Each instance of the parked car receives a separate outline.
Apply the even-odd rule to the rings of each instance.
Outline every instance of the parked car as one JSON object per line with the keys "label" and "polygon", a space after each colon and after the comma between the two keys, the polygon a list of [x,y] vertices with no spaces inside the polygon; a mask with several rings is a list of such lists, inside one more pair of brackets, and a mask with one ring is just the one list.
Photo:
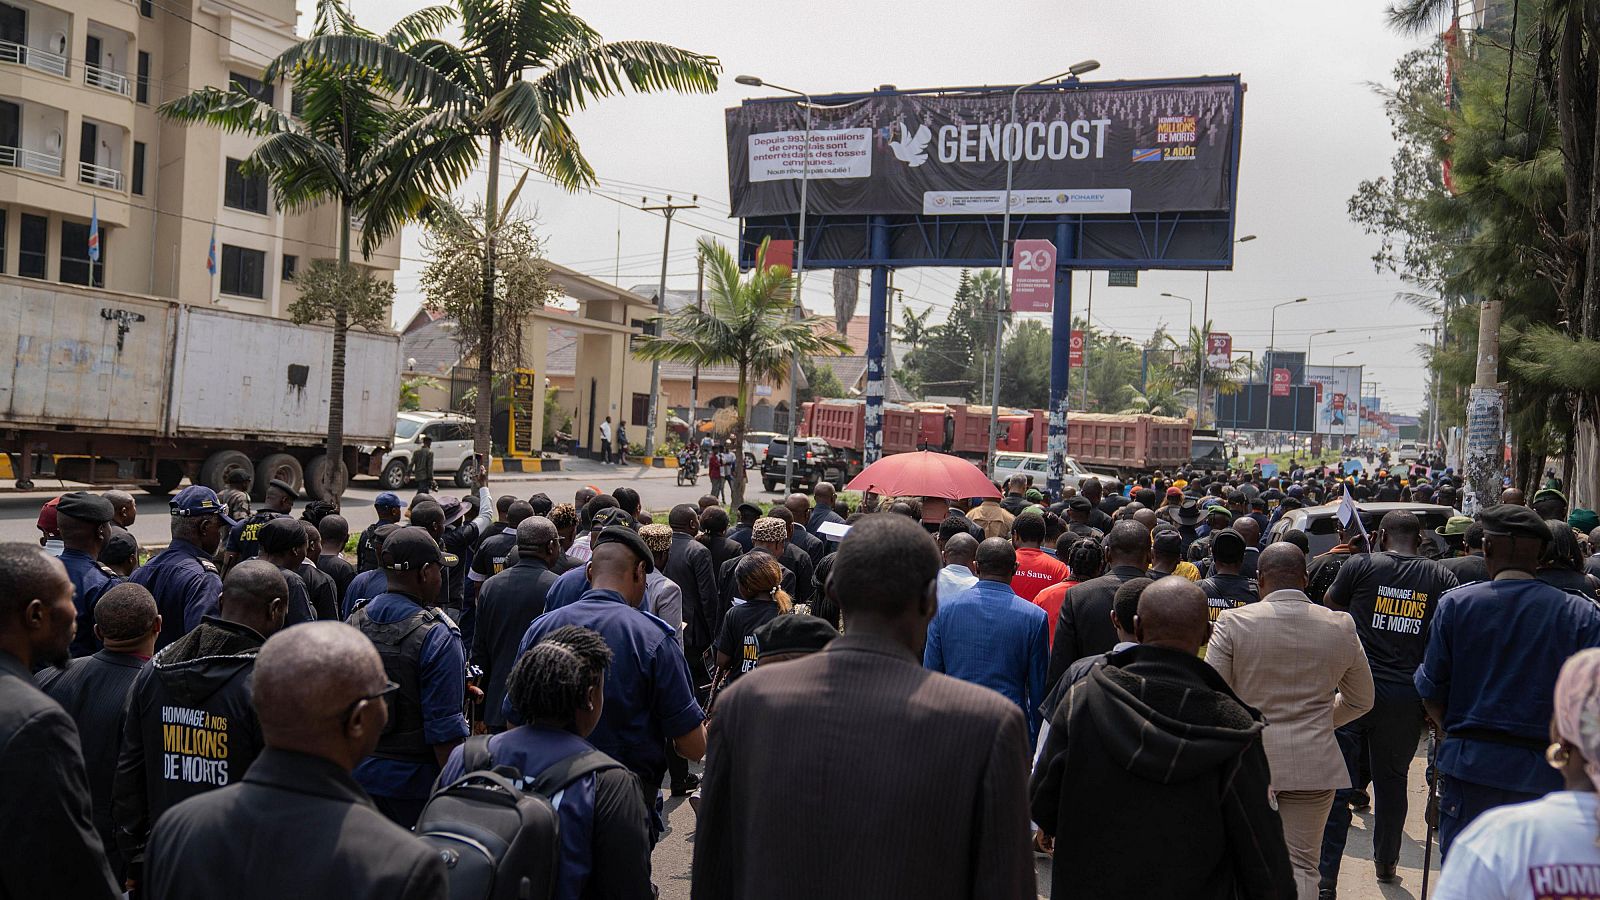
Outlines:
{"label": "parked car", "polygon": [[[799,437],[794,440],[797,453],[793,469],[793,477],[786,490],[811,490],[823,481],[829,481],[841,490],[851,474],[849,461],[844,455],[830,446],[825,439],[813,437]],[[768,444],[766,456],[761,465],[762,483],[768,494],[777,491],[780,484],[784,484],[789,445],[789,438],[776,434]]]}
{"label": "parked car", "polygon": [[[989,474],[990,480],[1003,490],[1006,481],[1013,475],[1020,474],[1030,478],[1030,484],[1042,487],[1048,481],[1048,455],[1040,453],[997,453]],[[1068,456],[1064,458],[1064,484],[1078,486],[1084,479],[1092,477],[1105,481],[1116,477],[1110,474],[1091,472],[1078,463],[1075,458]]]}
{"label": "parked car", "polygon": [[[1423,527],[1423,535],[1427,542],[1422,547],[1423,555],[1436,558],[1447,553],[1447,545],[1435,530],[1446,523],[1457,511],[1448,506],[1420,503],[1394,502],[1370,502],[1358,504],[1361,520],[1368,534],[1374,536],[1384,515],[1395,510],[1409,511],[1418,517]],[[1310,556],[1314,557],[1326,552],[1338,543],[1338,501],[1314,507],[1291,510],[1274,522],[1269,532],[1273,540],[1292,528],[1304,531],[1308,534]]]}
{"label": "parked car", "polygon": [[743,439],[742,449],[746,470],[755,469],[759,467],[766,457],[769,445],[773,439],[782,436],[778,433],[763,431],[745,432]]}
{"label": "parked car", "polygon": [[461,488],[470,487],[473,479],[473,454],[475,419],[452,412],[402,412],[397,415],[393,447],[383,458],[379,481],[385,490],[397,490],[414,481],[411,471],[411,458],[424,436],[432,438],[435,480],[442,481],[453,472],[455,485]]}

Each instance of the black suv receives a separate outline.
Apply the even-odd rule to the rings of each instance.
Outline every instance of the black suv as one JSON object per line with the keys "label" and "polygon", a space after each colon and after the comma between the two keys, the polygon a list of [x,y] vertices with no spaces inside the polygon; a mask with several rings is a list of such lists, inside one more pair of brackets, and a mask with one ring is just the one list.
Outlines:
{"label": "black suv", "polygon": [[[821,438],[801,437],[795,439],[798,451],[794,464],[793,479],[787,490],[813,489],[823,481],[830,481],[840,490],[850,476],[850,467],[846,458]],[[789,451],[789,439],[785,436],[773,437],[761,469],[763,487],[769,493],[775,492],[785,481],[785,472]]]}

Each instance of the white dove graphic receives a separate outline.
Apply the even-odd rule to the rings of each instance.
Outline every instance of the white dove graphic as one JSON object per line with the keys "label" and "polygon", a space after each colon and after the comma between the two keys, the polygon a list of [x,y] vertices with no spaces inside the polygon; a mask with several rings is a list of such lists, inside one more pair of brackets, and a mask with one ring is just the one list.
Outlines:
{"label": "white dove graphic", "polygon": [[913,137],[908,132],[903,122],[900,126],[901,140],[889,142],[891,149],[897,158],[912,167],[919,167],[928,160],[927,148],[932,138],[932,132],[926,124],[921,124]]}

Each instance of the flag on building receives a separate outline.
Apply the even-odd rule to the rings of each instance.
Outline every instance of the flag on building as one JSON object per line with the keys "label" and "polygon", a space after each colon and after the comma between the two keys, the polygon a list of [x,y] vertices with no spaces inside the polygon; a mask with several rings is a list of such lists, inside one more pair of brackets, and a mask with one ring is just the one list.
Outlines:
{"label": "flag on building", "polygon": [[211,235],[206,266],[209,275],[214,276],[217,274],[218,265],[217,258],[216,226],[214,222]]}
{"label": "flag on building", "polygon": [[97,197],[92,202],[92,213],[87,242],[87,252],[90,262],[98,262],[100,258],[100,239],[97,209]]}

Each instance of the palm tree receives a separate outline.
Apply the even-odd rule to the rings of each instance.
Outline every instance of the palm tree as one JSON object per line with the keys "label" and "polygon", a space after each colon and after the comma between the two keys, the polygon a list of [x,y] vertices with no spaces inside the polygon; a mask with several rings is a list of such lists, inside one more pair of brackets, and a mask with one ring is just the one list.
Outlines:
{"label": "palm tree", "polygon": [[[1226,367],[1210,367],[1208,360],[1204,335],[1210,333],[1213,324],[1208,320],[1203,331],[1198,328],[1190,327],[1186,343],[1178,348],[1177,365],[1172,368],[1172,380],[1183,389],[1189,390],[1199,385],[1201,371],[1204,370],[1204,384],[1207,392],[1226,396],[1237,393],[1251,376],[1251,366],[1247,359],[1231,360]],[[1196,397],[1197,422],[1198,427],[1206,405],[1203,397]]]}
{"label": "palm tree", "polygon": [[[705,309],[686,308],[656,321],[665,333],[641,337],[634,353],[645,359],[695,364],[736,366],[738,373],[736,416],[730,438],[732,447],[741,446],[752,378],[780,382],[788,377],[791,356],[839,355],[850,351],[849,343],[837,333],[820,334],[818,317],[793,318],[793,278],[787,265],[758,268],[742,280],[737,260],[725,247],[707,238],[699,242],[710,284]],[[735,506],[744,500],[743,468],[736,465],[731,502]],[[757,258],[764,258],[768,244],[764,240]]]}
{"label": "palm tree", "polygon": [[1178,390],[1169,373],[1165,371],[1156,372],[1152,371],[1148,377],[1142,391],[1129,386],[1130,398],[1128,407],[1119,411],[1123,414],[1144,414],[1168,416],[1183,416],[1184,406],[1178,394]]}
{"label": "palm tree", "polygon": [[931,307],[924,309],[921,314],[913,313],[908,307],[902,307],[902,323],[895,328],[897,338],[901,341],[910,345],[913,352],[919,348],[921,343],[929,339],[933,327],[927,323],[932,311]]}
{"label": "palm tree", "polygon": [[[392,104],[391,98],[405,98],[403,87],[373,67],[357,64],[331,64],[296,58],[292,50],[275,59],[265,71],[268,82],[290,77],[302,108],[297,116],[288,115],[242,91],[205,87],[159,107],[162,117],[182,123],[201,123],[262,139],[242,168],[268,176],[278,208],[297,212],[331,201],[339,206],[338,263],[342,274],[350,274],[352,218],[361,215],[361,249],[364,258],[413,218],[454,167],[464,175],[470,165],[462,160],[435,159],[432,177],[393,178],[396,161],[415,149],[393,139],[424,114],[416,107]],[[313,461],[306,483],[315,497],[338,497],[349,479],[343,465],[345,356],[354,292],[336,292],[313,319],[333,318],[334,343],[330,369],[329,419],[324,462]],[[319,0],[313,34],[319,38],[355,36],[392,45],[437,27],[443,15],[436,7],[408,15],[381,37],[359,29],[341,0]],[[359,325],[374,325],[368,316],[356,315]]]}
{"label": "palm tree", "polygon": [[[606,42],[562,0],[452,0],[444,21],[458,17],[464,34],[459,45],[419,32],[397,45],[357,34],[314,36],[289,53],[343,65],[356,64],[379,67],[433,107],[396,140],[403,145],[422,140],[426,145],[401,174],[431,172],[434,158],[476,160],[485,139],[488,149],[485,213],[484,296],[477,314],[480,335],[494,334],[495,220],[500,213],[499,173],[505,141],[528,154],[541,172],[570,190],[594,184],[595,175],[566,119],[596,98],[614,96],[629,87],[639,91],[675,90],[708,93],[715,90],[721,66],[716,58],[649,41]],[[479,353],[475,451],[486,457],[490,451],[493,354]],[[453,183],[459,183],[467,172],[452,170]]]}

